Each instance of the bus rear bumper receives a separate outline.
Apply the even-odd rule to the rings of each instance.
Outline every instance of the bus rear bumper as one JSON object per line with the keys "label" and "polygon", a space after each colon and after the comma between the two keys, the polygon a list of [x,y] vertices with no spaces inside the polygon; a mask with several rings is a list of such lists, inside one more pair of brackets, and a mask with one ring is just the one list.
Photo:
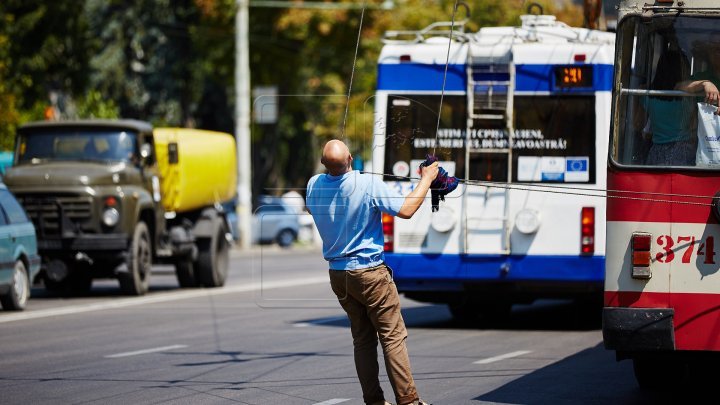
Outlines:
{"label": "bus rear bumper", "polygon": [[670,308],[640,308],[607,307],[603,309],[603,337],[605,348],[622,352],[661,351],[670,351],[675,350],[675,340],[673,322],[674,310]]}
{"label": "bus rear bumper", "polygon": [[433,290],[438,291],[461,291],[470,286],[478,287],[484,284],[529,284],[546,285],[561,284],[578,285],[583,284],[597,286],[601,289],[604,282],[605,256],[579,256],[481,255],[446,255],[385,253],[385,262],[393,269],[395,281],[400,290],[409,291]]}

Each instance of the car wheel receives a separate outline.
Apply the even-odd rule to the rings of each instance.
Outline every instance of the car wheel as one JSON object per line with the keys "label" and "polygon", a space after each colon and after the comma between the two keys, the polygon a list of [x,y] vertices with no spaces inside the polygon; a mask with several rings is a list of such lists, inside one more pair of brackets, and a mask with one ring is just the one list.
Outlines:
{"label": "car wheel", "polygon": [[148,229],[145,223],[141,221],[136,225],[127,255],[127,270],[118,274],[118,278],[121,290],[128,295],[143,295],[149,290],[149,281],[152,264],[152,257],[151,246]]}
{"label": "car wheel", "polygon": [[295,239],[295,234],[292,230],[288,229],[283,229],[278,235],[276,238],[278,245],[282,247],[287,247],[291,246]]}
{"label": "car wheel", "polygon": [[15,264],[13,272],[13,282],[9,291],[0,298],[0,302],[5,310],[21,310],[25,309],[30,293],[30,283],[27,271],[23,262],[19,260]]}

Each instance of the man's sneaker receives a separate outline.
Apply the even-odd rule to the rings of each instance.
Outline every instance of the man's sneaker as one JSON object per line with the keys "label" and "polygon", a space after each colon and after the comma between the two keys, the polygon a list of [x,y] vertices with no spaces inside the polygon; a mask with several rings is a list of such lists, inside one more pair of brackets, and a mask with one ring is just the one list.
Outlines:
{"label": "man's sneaker", "polygon": [[420,399],[413,401],[412,405],[433,405],[431,404],[426,402],[421,399]]}

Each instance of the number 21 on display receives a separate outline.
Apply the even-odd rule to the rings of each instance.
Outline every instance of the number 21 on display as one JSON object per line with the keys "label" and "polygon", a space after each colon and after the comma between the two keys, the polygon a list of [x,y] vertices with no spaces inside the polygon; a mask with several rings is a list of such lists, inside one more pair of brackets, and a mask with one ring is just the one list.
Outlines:
{"label": "number 21 on display", "polygon": [[696,241],[695,236],[678,236],[674,238],[669,235],[660,235],[657,239],[657,243],[663,251],[656,253],[655,257],[658,262],[665,263],[671,263],[676,259],[676,255],[681,257],[681,263],[690,263],[695,249],[696,244],[698,245],[696,254],[699,256],[704,256],[704,264],[715,264],[714,236],[708,236],[704,241]]}

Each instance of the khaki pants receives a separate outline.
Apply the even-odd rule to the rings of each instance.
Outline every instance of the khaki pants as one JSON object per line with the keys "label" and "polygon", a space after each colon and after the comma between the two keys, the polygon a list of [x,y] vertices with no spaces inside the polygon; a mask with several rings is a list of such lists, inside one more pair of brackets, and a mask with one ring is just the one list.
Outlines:
{"label": "khaki pants", "polygon": [[350,321],[353,340],[355,365],[363,393],[363,398],[366,404],[383,403],[384,397],[379,381],[379,368],[377,358],[377,350],[378,336],[382,346],[387,373],[398,404],[408,404],[419,398],[412,377],[406,345],[407,332],[401,315],[399,297],[388,266],[383,265],[371,268],[349,271],[329,270],[332,290],[337,296]]}

